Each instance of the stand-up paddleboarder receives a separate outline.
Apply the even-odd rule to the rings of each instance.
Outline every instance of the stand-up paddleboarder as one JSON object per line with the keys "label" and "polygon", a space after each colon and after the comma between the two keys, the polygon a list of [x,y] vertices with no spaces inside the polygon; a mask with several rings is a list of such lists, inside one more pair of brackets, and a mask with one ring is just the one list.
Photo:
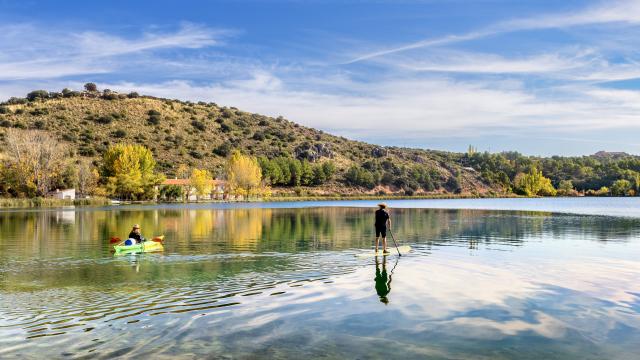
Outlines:
{"label": "stand-up paddleboarder", "polygon": [[379,241],[380,237],[382,237],[383,249],[383,253],[388,253],[387,248],[386,236],[387,228],[391,226],[390,216],[386,210],[387,206],[383,203],[378,204],[379,209],[375,213],[375,229],[376,233],[375,248],[375,252],[378,253]]}

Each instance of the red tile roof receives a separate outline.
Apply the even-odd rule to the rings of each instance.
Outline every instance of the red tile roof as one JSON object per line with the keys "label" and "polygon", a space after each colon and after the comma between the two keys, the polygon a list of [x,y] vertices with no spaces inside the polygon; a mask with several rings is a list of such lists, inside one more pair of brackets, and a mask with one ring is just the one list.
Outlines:
{"label": "red tile roof", "polygon": [[[186,186],[190,185],[190,179],[167,179],[161,184],[164,185],[179,185]],[[217,186],[218,185],[224,185],[225,181],[215,179],[217,180],[211,180],[211,185]]]}

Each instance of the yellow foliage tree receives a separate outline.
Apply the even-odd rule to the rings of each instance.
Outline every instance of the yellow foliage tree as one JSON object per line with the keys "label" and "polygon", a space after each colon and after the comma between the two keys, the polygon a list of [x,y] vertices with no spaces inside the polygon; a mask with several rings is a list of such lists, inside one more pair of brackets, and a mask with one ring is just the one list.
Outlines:
{"label": "yellow foliage tree", "polygon": [[260,194],[262,190],[261,185],[262,175],[261,169],[255,157],[245,156],[238,151],[234,151],[229,159],[227,167],[227,180],[229,189],[232,194],[247,197]]}
{"label": "yellow foliage tree", "polygon": [[106,186],[109,194],[125,199],[132,199],[136,200],[152,198],[155,194],[154,187],[162,182],[164,177],[154,172],[156,163],[150,150],[141,145],[123,144],[117,144],[110,147],[106,152],[103,158],[103,164],[102,171],[107,180]]}
{"label": "yellow foliage tree", "polygon": [[207,170],[199,169],[194,169],[191,173],[190,179],[190,183],[195,189],[198,200],[203,196],[211,193],[212,189],[212,177]]}
{"label": "yellow foliage tree", "polygon": [[529,196],[554,196],[558,193],[553,186],[550,179],[543,176],[542,171],[537,170],[534,166],[528,173],[521,173],[517,174],[514,180],[515,189],[524,195]]}

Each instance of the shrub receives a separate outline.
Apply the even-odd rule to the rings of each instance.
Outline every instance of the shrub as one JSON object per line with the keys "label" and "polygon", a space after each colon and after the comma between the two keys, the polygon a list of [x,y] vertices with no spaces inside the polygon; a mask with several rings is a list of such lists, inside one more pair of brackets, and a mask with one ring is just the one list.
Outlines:
{"label": "shrub", "polygon": [[110,124],[114,119],[112,115],[104,115],[95,119],[95,123],[96,122],[100,124]]}
{"label": "shrub", "polygon": [[11,113],[11,111],[8,107],[4,106],[0,106],[0,114],[7,114]]}
{"label": "shrub", "polygon": [[231,151],[231,147],[229,143],[224,143],[219,146],[213,149],[213,153],[220,156],[225,157],[229,155]]}
{"label": "shrub", "polygon": [[34,122],[34,128],[37,129],[43,129],[45,127],[45,123],[43,121],[39,120],[38,120]]}
{"label": "shrub", "polygon": [[30,115],[35,116],[48,115],[49,113],[48,109],[44,108],[38,108],[29,112]]}
{"label": "shrub", "polygon": [[150,116],[159,116],[162,114],[156,110],[151,109],[146,113]]}
{"label": "shrub", "polygon": [[127,134],[125,130],[119,129],[117,129],[111,133],[112,136],[116,138],[122,138],[126,137]]}
{"label": "shrub", "polygon": [[205,131],[206,129],[206,128],[205,124],[197,120],[193,120],[191,123],[192,126],[200,131]]}
{"label": "shrub", "polygon": [[148,117],[147,123],[150,125],[158,125],[160,122],[160,116],[156,115],[152,115]]}
{"label": "shrub", "polygon": [[5,119],[1,121],[0,122],[0,127],[4,127],[7,128],[12,127],[13,123],[10,121]]}
{"label": "shrub", "polygon": [[136,92],[131,92],[126,96],[129,98],[138,98],[139,96],[140,95]]}
{"label": "shrub", "polygon": [[257,141],[263,141],[265,138],[265,134],[261,132],[257,132],[253,134],[253,139]]}
{"label": "shrub", "polygon": [[189,155],[190,155],[194,158],[198,159],[202,159],[204,156],[204,155],[196,150],[191,150],[190,152],[189,150]]}
{"label": "shrub", "polygon": [[27,94],[27,97],[26,97],[28,101],[33,101],[37,99],[45,99],[49,97],[49,92],[48,92],[45,90],[36,90]]}
{"label": "shrub", "polygon": [[220,127],[221,127],[222,132],[227,133],[231,132],[231,127],[225,123],[222,123]]}

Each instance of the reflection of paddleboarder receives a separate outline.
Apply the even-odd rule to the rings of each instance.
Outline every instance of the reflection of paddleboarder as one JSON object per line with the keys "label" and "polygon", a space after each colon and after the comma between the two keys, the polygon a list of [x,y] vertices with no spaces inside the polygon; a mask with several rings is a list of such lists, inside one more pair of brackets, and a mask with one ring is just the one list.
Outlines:
{"label": "reflection of paddleboarder", "polygon": [[381,302],[385,304],[385,305],[389,303],[387,296],[391,290],[391,282],[392,280],[391,275],[394,273],[392,268],[391,274],[387,274],[386,265],[386,261],[387,257],[383,255],[382,266],[382,270],[380,269],[380,265],[379,260],[377,255],[375,258],[376,269],[375,282],[375,288]]}

